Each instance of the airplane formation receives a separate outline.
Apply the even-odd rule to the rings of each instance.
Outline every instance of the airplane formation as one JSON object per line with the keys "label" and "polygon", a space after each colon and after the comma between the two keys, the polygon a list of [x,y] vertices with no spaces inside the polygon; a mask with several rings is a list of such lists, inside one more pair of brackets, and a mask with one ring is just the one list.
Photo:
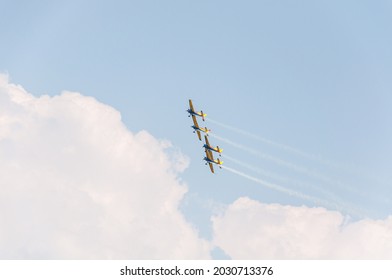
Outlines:
{"label": "airplane formation", "polygon": [[219,148],[219,146],[214,147],[210,145],[208,138],[208,134],[211,130],[206,127],[200,127],[198,124],[196,117],[201,117],[204,122],[207,115],[202,111],[198,112],[194,109],[191,98],[190,100],[189,98],[189,109],[186,110],[189,114],[188,118],[189,117],[192,117],[193,123],[192,127],[193,129],[193,133],[197,133],[199,140],[202,141],[201,133],[204,133],[205,145],[204,143],[203,148],[205,148],[205,152],[206,156],[203,160],[206,161],[206,165],[208,164],[212,173],[214,173],[214,169],[213,164],[215,164],[222,168],[221,166],[224,162],[219,159],[221,158],[214,159],[212,151],[217,153],[221,156],[223,149]]}

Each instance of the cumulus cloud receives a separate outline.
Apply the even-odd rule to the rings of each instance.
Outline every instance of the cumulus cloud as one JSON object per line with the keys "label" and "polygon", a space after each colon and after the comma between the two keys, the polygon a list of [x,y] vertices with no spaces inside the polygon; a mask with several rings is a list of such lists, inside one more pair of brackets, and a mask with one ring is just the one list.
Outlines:
{"label": "cumulus cloud", "polygon": [[178,180],[178,173],[186,168],[188,161],[181,153],[171,150],[169,142],[158,140],[145,131],[133,133],[127,129],[121,121],[120,113],[111,107],[75,92],[64,92],[60,95],[52,97],[46,96],[36,97],[30,94],[20,86],[9,83],[8,78],[2,74],[0,78],[0,259],[64,259],[68,258],[93,259],[133,259],[160,259],[209,258],[209,243],[199,237],[197,232],[184,218],[178,207],[188,188]]}
{"label": "cumulus cloud", "polygon": [[349,222],[346,217],[335,211],[330,211],[323,208],[317,208],[286,206],[275,204],[265,204],[243,197],[238,199],[233,203],[220,215],[213,217],[214,244],[222,249],[233,259],[392,259],[392,215],[384,220],[377,220],[365,219],[354,222]]}

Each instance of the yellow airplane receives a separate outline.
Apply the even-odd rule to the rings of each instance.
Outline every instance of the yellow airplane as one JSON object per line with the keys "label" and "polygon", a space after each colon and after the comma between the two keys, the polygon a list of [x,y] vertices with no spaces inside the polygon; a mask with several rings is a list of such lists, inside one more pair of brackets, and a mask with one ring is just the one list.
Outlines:
{"label": "yellow airplane", "polygon": [[195,115],[192,115],[192,117],[194,124],[195,125],[191,126],[194,130],[193,132],[197,132],[199,140],[201,141],[201,133],[199,132],[202,132],[206,134],[207,136],[208,134],[211,130],[206,127],[205,128],[199,127],[199,126],[196,119]]}
{"label": "yellow airplane", "polygon": [[219,146],[213,147],[210,145],[207,135],[205,135],[205,144],[203,146],[205,149],[219,153],[220,157],[223,150],[224,149],[220,149]]}
{"label": "yellow airplane", "polygon": [[207,149],[205,149],[206,157],[204,157],[205,162],[206,160],[206,165],[209,164],[210,169],[213,174],[214,172],[213,164],[217,164],[221,169],[222,167],[220,166],[224,163],[219,158],[216,160],[214,159],[211,151]]}
{"label": "yellow airplane", "polygon": [[203,111],[198,112],[194,110],[193,103],[192,105],[192,101],[193,100],[189,99],[189,106],[190,108],[186,111],[189,113],[189,117],[192,116],[197,116],[201,117],[204,122],[205,120],[205,116],[206,118],[207,114],[203,113]]}

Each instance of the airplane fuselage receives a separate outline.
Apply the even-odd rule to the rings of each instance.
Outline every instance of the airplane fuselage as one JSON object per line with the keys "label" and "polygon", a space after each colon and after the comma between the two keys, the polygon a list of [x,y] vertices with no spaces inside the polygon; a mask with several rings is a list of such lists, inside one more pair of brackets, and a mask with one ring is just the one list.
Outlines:
{"label": "airplane fuselage", "polygon": [[187,109],[188,114],[189,112],[189,117],[192,116],[197,116],[202,118],[204,122],[204,117],[207,115],[201,112],[196,112],[191,109]]}
{"label": "airplane fuselage", "polygon": [[201,127],[197,127],[193,125],[194,126],[190,126],[196,131],[200,131],[204,133],[208,134],[209,130]]}
{"label": "airplane fuselage", "polygon": [[210,146],[206,144],[204,144],[203,147],[211,151],[217,152],[217,153],[221,154],[222,150],[222,149],[215,148]]}
{"label": "airplane fuselage", "polygon": [[214,160],[210,160],[209,158],[205,157],[204,156],[204,160],[208,163],[216,164],[216,165],[220,166],[223,162],[222,161]]}

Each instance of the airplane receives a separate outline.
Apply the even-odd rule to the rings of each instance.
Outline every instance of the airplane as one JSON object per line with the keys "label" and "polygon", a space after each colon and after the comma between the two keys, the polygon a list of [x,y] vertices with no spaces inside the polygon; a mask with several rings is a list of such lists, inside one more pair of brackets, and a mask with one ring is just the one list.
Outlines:
{"label": "airplane", "polygon": [[219,153],[220,157],[223,150],[224,149],[220,149],[219,146],[213,147],[210,145],[207,135],[205,135],[205,144],[203,146],[205,149]]}
{"label": "airplane", "polygon": [[201,133],[199,132],[202,132],[206,134],[207,136],[208,134],[211,130],[206,127],[205,128],[199,127],[199,126],[196,119],[195,115],[192,115],[192,117],[194,124],[195,125],[191,126],[194,130],[193,133],[197,132],[199,140],[201,141]]}
{"label": "airplane", "polygon": [[206,160],[206,165],[209,164],[210,169],[213,174],[214,172],[213,164],[217,164],[221,169],[222,167],[220,166],[224,163],[219,158],[216,160],[214,159],[211,151],[207,149],[205,149],[206,157],[204,157],[205,162]]}
{"label": "airplane", "polygon": [[198,112],[194,110],[193,103],[192,105],[192,101],[193,100],[189,99],[189,106],[190,108],[186,111],[189,113],[189,117],[192,116],[197,116],[201,117],[204,122],[205,120],[205,116],[206,118],[207,114],[203,113],[203,111]]}

